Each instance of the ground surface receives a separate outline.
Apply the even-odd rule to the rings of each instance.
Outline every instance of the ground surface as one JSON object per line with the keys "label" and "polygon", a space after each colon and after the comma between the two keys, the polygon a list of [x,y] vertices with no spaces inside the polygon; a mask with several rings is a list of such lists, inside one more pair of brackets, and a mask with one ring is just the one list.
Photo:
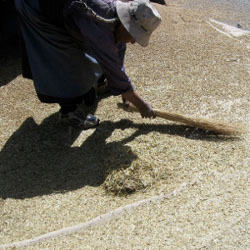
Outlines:
{"label": "ground surface", "polygon": [[[126,205],[153,197],[163,197],[135,208],[112,220],[73,234],[46,240],[27,246],[27,249],[174,249],[246,249],[250,247],[249,230],[249,132],[238,138],[228,138],[212,135],[174,123],[159,119],[151,120],[142,120],[138,114],[132,114],[116,109],[121,98],[113,97],[101,100],[95,113],[103,121],[96,130],[82,131],[71,131],[56,123],[59,106],[42,104],[37,99],[31,81],[24,79],[19,75],[8,83],[0,88],[0,150],[0,245],[33,238],[50,232],[82,223]],[[250,47],[249,36],[234,37],[217,24],[207,22],[212,18],[217,20],[231,15],[212,10],[206,11],[184,8],[172,3],[169,7],[157,7],[163,18],[162,24],[152,37],[151,44],[146,48],[136,46],[129,46],[126,60],[126,68],[138,93],[153,104],[156,108],[180,113],[196,117],[203,117],[219,119],[234,123],[242,122],[249,127],[249,87]],[[1,61],[1,86],[18,74],[20,67],[19,61],[13,58],[6,61]],[[135,192],[129,194],[129,189]]]}

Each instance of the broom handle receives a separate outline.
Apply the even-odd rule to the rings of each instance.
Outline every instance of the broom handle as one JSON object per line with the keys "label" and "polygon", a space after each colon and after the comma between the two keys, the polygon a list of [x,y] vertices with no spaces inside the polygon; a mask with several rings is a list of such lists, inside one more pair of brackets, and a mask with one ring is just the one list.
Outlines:
{"label": "broom handle", "polygon": [[[195,118],[190,118],[186,116],[174,113],[169,112],[165,112],[155,109],[154,110],[154,111],[157,117],[158,117],[169,120],[178,122],[190,124],[191,125],[196,123]],[[131,105],[126,108],[127,111],[140,113],[138,109],[135,107]]]}
{"label": "broom handle", "polygon": [[[190,126],[199,128],[216,132],[221,134],[230,135],[239,135],[246,132],[246,130],[245,126],[239,124],[237,125],[233,125],[224,123],[224,122],[205,119],[199,118],[193,118],[175,113],[169,112],[165,112],[155,109],[154,110],[156,116],[165,119],[181,123]],[[138,109],[130,104],[125,110],[127,111],[140,113]],[[118,105],[119,108],[123,107],[120,105]]]}

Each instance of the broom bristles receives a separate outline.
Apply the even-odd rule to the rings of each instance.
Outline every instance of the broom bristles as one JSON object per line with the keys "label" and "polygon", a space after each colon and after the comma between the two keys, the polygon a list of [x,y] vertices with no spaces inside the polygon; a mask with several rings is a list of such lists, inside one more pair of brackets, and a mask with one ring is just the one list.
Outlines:
{"label": "broom bristles", "polygon": [[[210,120],[202,118],[193,118],[178,114],[178,113],[169,112],[165,112],[158,110],[154,109],[156,116],[165,119],[173,121],[182,123],[192,127],[200,128],[206,130],[220,134],[227,135],[240,135],[245,132],[245,128],[241,125],[237,124],[238,125],[229,124],[224,122],[212,120]],[[125,109],[126,110],[132,112],[139,112],[139,110],[135,107],[130,105],[130,106]]]}

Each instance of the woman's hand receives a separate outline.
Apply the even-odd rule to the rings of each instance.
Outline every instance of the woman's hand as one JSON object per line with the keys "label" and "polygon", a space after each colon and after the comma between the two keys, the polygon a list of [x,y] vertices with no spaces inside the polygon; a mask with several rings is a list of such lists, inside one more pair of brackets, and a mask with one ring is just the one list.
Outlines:
{"label": "woman's hand", "polygon": [[156,115],[153,109],[151,104],[145,101],[144,100],[144,105],[142,107],[138,108],[143,119],[144,118],[155,118],[156,116]]}
{"label": "woman's hand", "polygon": [[138,95],[135,91],[131,91],[122,94],[122,98],[124,105],[125,108],[129,106],[130,102],[140,111],[142,117],[145,118],[155,118],[156,116],[151,104],[147,102],[140,97]]}

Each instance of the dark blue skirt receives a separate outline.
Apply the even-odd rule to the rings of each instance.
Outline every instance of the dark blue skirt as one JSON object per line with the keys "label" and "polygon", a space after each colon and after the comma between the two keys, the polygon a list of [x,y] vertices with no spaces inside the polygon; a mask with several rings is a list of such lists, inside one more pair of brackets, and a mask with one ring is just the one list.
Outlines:
{"label": "dark blue skirt", "polygon": [[42,15],[40,10],[38,0],[15,0],[16,8],[18,12],[20,26],[28,57],[35,88],[38,95],[48,97],[48,102],[53,102],[53,100],[68,99],[77,98],[83,95],[95,84],[102,74],[101,68],[94,57],[94,53],[88,45],[86,41],[77,39],[63,27],[58,26],[49,22],[44,15]]}

